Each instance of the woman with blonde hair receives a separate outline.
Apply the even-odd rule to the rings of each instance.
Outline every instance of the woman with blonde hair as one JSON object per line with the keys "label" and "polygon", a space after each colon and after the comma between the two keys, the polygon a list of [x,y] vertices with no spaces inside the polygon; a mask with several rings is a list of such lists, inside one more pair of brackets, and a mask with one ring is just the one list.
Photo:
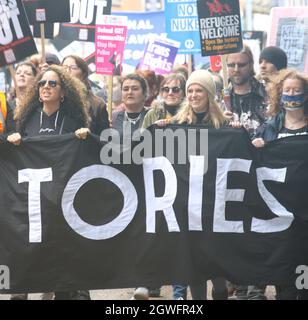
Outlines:
{"label": "woman with blonde hair", "polygon": [[193,125],[191,124],[207,125],[217,129],[226,124],[226,120],[218,104],[215,99],[216,93],[216,87],[212,76],[207,70],[196,70],[191,74],[186,83],[186,94],[187,100],[172,121],[180,124],[184,124]]}
{"label": "woman with blonde hair", "polygon": [[[196,70],[191,74],[186,83],[186,96],[187,100],[177,114],[172,118],[171,122],[184,125],[196,125],[208,128],[213,128],[218,129],[227,124],[227,120],[224,116],[218,104],[215,99],[216,93],[216,86],[212,76],[207,70]],[[221,278],[212,279],[213,286],[212,293],[213,299],[218,300],[227,300],[228,296],[228,292],[225,279]],[[191,294],[194,300],[203,300],[207,299],[207,285],[206,284],[194,285],[190,285]],[[187,291],[187,286],[177,285],[174,288],[174,299],[186,299]],[[162,119],[158,125],[163,125],[169,123]]]}

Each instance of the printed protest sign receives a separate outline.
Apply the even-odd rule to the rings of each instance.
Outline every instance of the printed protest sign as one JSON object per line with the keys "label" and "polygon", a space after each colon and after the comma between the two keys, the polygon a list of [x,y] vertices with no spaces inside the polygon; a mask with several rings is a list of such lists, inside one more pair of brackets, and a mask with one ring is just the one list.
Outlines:
{"label": "printed protest sign", "polygon": [[0,66],[12,64],[21,60],[37,52],[36,46],[34,42],[23,5],[22,4],[21,0],[2,0],[0,3],[1,20],[0,29]]}
{"label": "printed protest sign", "polygon": [[202,55],[203,56],[220,55],[238,52],[243,48],[241,29],[241,23],[239,5],[239,0],[197,0],[197,5],[199,20],[199,25]]}
{"label": "printed protest sign", "polygon": [[142,59],[140,64],[139,69],[144,70],[152,70],[156,72],[154,73],[161,74],[169,74],[172,70],[174,62],[180,43],[176,41],[165,38],[152,38],[148,43],[145,50],[144,55]]}
{"label": "printed protest sign", "polygon": [[180,42],[180,47],[178,51],[179,53],[188,54],[193,54],[201,52],[200,44],[199,27],[197,7],[197,0],[165,0],[165,7],[166,31],[168,35],[168,38],[173,39]]}
{"label": "printed protest sign", "polygon": [[211,71],[219,73],[222,67],[222,61],[221,56],[211,56],[210,59],[210,67]]}
{"label": "printed protest sign", "polygon": [[127,31],[127,16],[118,16],[106,15],[102,20],[102,24],[96,26],[95,39],[96,61],[96,73],[100,74],[111,75],[121,75],[121,65],[122,63]]}
{"label": "printed protest sign", "polygon": [[268,34],[268,39],[267,46],[277,46],[286,52],[288,59],[288,67],[294,68],[299,71],[307,73],[308,71],[308,56],[307,52],[308,34],[308,7],[284,7],[282,8],[273,8],[271,12],[271,22]]}
{"label": "printed protest sign", "polygon": [[111,11],[111,0],[71,0],[70,3],[71,12],[71,16],[70,23],[62,23],[60,26],[59,36],[64,39],[71,40],[86,41],[95,42],[95,25],[102,25],[103,21],[104,15],[110,15]]}
{"label": "printed protest sign", "polygon": [[47,22],[51,23],[58,22],[66,22],[70,21],[70,0],[22,0],[28,17],[29,23],[33,25],[33,24]]}

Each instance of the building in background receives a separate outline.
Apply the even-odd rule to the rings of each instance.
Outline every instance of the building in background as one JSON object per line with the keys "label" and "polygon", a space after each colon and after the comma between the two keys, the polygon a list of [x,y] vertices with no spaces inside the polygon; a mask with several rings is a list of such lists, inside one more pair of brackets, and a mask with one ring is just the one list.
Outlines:
{"label": "building in background", "polygon": [[133,0],[135,1],[129,0],[112,0],[112,11],[142,11],[159,11],[163,9],[164,5],[164,0]]}

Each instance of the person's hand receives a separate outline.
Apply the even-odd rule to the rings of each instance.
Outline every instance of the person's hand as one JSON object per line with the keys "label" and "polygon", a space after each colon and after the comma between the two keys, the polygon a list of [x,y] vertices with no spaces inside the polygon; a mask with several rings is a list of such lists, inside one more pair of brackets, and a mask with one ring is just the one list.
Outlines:
{"label": "person's hand", "polygon": [[82,139],[85,140],[90,132],[91,131],[87,128],[81,128],[75,131],[75,135],[78,139]]}
{"label": "person's hand", "polygon": [[164,127],[168,125],[169,123],[170,125],[170,120],[168,119],[159,119],[161,120],[157,120],[155,123],[156,125],[160,127]]}
{"label": "person's hand", "polygon": [[14,133],[12,134],[7,137],[7,141],[15,145],[20,145],[21,141],[21,135],[18,133]]}
{"label": "person's hand", "polygon": [[242,126],[241,122],[237,121],[232,121],[228,124],[231,124],[229,125],[233,127],[231,128],[241,128]]}
{"label": "person's hand", "polygon": [[223,112],[224,116],[230,121],[233,120],[234,116],[234,114],[230,111],[227,110]]}
{"label": "person's hand", "polygon": [[257,138],[253,140],[252,139],[252,143],[255,147],[260,148],[264,147],[265,145],[265,141],[261,138]]}
{"label": "person's hand", "polygon": [[39,66],[40,71],[43,72],[49,68],[49,64],[45,62],[44,63],[40,63]]}

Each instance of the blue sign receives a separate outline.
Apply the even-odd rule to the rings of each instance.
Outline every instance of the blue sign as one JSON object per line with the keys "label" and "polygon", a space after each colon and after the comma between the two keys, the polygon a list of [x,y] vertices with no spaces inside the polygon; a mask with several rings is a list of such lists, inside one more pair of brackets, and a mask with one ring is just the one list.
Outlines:
{"label": "blue sign", "polygon": [[201,52],[199,29],[197,6],[197,0],[165,0],[165,8],[166,30],[169,38],[177,41],[181,43],[178,53],[187,54],[193,54]]}
{"label": "blue sign", "polygon": [[[127,37],[124,52],[124,58],[123,62],[129,65],[136,66],[140,62],[143,57],[145,48],[150,39],[154,36],[161,36],[166,37],[165,24],[165,14],[162,10],[157,12],[135,13],[129,13],[125,12],[125,14],[128,18],[128,24]],[[112,15],[124,15],[124,12],[113,12]]]}

